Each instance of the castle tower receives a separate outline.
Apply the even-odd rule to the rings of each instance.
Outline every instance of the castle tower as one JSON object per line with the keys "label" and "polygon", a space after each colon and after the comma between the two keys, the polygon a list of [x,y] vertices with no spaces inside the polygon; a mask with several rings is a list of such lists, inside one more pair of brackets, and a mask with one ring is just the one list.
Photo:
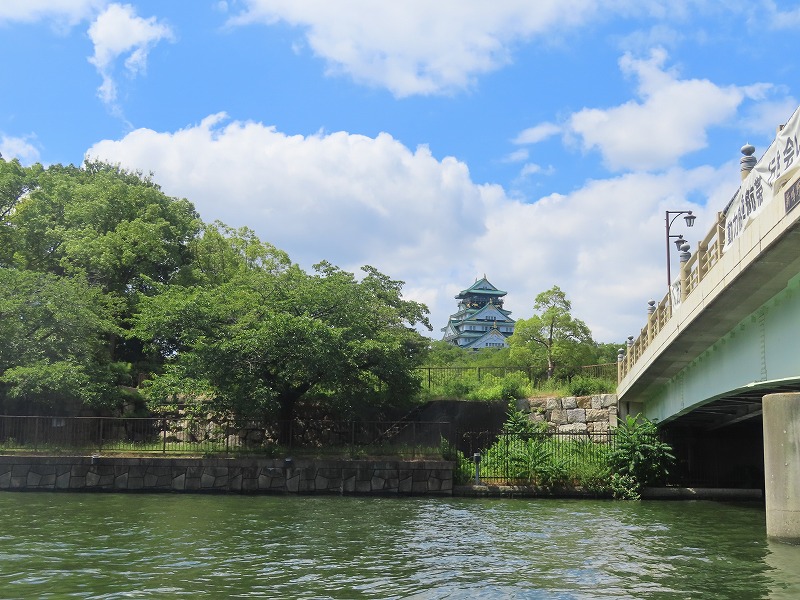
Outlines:
{"label": "castle tower", "polygon": [[443,340],[459,347],[476,350],[484,348],[500,348],[508,346],[506,339],[513,333],[515,321],[508,316],[512,313],[503,309],[503,298],[508,292],[499,290],[488,281],[485,276],[471,286],[454,297],[458,300],[458,311],[450,316],[447,326],[443,328]]}

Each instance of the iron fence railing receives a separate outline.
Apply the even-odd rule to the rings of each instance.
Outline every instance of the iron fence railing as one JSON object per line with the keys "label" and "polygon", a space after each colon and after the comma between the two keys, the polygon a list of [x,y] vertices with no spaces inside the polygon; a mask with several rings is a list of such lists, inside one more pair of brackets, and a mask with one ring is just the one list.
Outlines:
{"label": "iron fence railing", "polygon": [[505,431],[482,431],[458,432],[458,446],[470,459],[479,455],[479,477],[482,482],[493,483],[539,483],[555,476],[578,479],[600,472],[608,465],[609,454],[615,448],[616,436],[613,430],[601,432],[570,433],[557,431],[528,434],[522,434]]}
{"label": "iron fence railing", "polygon": [[300,422],[274,422],[264,423],[211,418],[205,419],[165,417],[139,418],[24,416],[0,416],[0,451],[51,453],[77,452],[90,453],[136,453],[189,454],[258,453],[273,454],[281,452],[325,454],[358,453],[373,455],[427,456],[439,448],[442,439],[452,440],[453,430],[449,422],[420,422],[344,421],[316,420]]}
{"label": "iron fence railing", "polygon": [[486,375],[500,377],[517,372],[522,373],[530,382],[536,382],[539,370],[529,367],[505,366],[470,367],[427,366],[415,368],[415,372],[424,386],[429,390],[438,386],[442,386],[454,381],[473,380],[482,381]]}

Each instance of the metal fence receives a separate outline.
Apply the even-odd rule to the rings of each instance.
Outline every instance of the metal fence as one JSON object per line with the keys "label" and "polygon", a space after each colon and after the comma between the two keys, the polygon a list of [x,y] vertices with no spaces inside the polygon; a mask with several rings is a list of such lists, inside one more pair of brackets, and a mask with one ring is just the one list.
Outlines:
{"label": "metal fence", "polygon": [[386,455],[424,457],[438,451],[442,439],[452,439],[453,431],[450,423],[442,422],[315,421],[262,423],[219,419],[201,419],[158,417],[154,418],[68,417],[35,416],[0,416],[0,452],[64,453],[69,452],[98,453],[149,453],[197,455],[235,453],[273,454],[287,452],[297,453]]}
{"label": "metal fence", "polygon": [[521,373],[530,381],[535,383],[540,370],[529,367],[516,367],[512,366],[498,367],[417,367],[415,371],[423,384],[429,390],[436,387],[444,386],[452,382],[469,380],[481,382],[486,374],[498,377],[502,377],[508,374],[517,372]]}
{"label": "metal fence", "polygon": [[470,459],[479,459],[479,480],[489,483],[542,483],[554,478],[563,481],[576,481],[600,473],[607,467],[609,454],[615,447],[616,436],[613,431],[590,433],[549,432],[530,434],[522,434],[505,431],[475,431],[458,433],[458,447]]}

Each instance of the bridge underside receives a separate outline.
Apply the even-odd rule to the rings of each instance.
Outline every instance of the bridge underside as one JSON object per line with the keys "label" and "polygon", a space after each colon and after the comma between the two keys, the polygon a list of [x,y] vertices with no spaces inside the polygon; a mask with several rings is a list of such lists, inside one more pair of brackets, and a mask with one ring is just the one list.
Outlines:
{"label": "bridge underside", "polygon": [[800,392],[800,382],[788,382],[781,385],[774,383],[750,387],[694,407],[690,412],[676,416],[667,422],[675,427],[691,428],[697,430],[712,431],[754,419],[759,419],[759,427],[762,413],[762,399],[764,395],[774,393]]}

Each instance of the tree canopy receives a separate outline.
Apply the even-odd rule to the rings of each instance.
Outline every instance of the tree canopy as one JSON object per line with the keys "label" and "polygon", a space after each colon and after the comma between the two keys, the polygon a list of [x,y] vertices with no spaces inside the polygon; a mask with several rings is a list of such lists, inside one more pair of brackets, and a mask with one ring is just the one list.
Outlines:
{"label": "tree canopy", "polygon": [[531,318],[517,320],[514,333],[509,339],[512,357],[532,363],[543,362],[546,366],[547,378],[553,377],[559,367],[563,369],[589,364],[597,354],[596,347],[587,324],[571,315],[572,306],[565,293],[556,285],[552,288],[537,295],[534,304],[534,314]]}
{"label": "tree canopy", "polygon": [[425,341],[413,328],[416,324],[428,325],[425,305],[401,299],[402,283],[391,279],[371,267],[365,267],[362,280],[324,261],[308,274],[279,251],[260,242],[248,230],[235,231],[217,226],[208,229],[198,245],[205,259],[202,284],[190,286],[171,285],[143,301],[135,318],[134,335],[150,344],[163,360],[166,368],[149,383],[148,395],[154,403],[170,405],[191,389],[204,406],[243,416],[272,416],[291,421],[300,400],[322,401],[344,414],[366,403],[375,406],[413,396],[418,384],[411,371],[420,362]]}
{"label": "tree canopy", "polygon": [[5,410],[63,413],[101,407],[111,409],[120,404],[120,385],[137,384],[139,373],[147,378],[146,397],[152,408],[174,407],[177,403],[242,416],[294,417],[300,403],[348,415],[367,406],[377,408],[411,398],[417,386],[412,369],[419,364],[427,342],[414,328],[428,325],[426,306],[402,298],[402,284],[366,265],[359,277],[324,261],[307,273],[282,251],[261,240],[249,228],[234,229],[222,223],[203,223],[188,200],[166,196],[149,177],[104,163],[88,162],[81,168],[61,165],[27,167],[0,159],[0,402]]}

